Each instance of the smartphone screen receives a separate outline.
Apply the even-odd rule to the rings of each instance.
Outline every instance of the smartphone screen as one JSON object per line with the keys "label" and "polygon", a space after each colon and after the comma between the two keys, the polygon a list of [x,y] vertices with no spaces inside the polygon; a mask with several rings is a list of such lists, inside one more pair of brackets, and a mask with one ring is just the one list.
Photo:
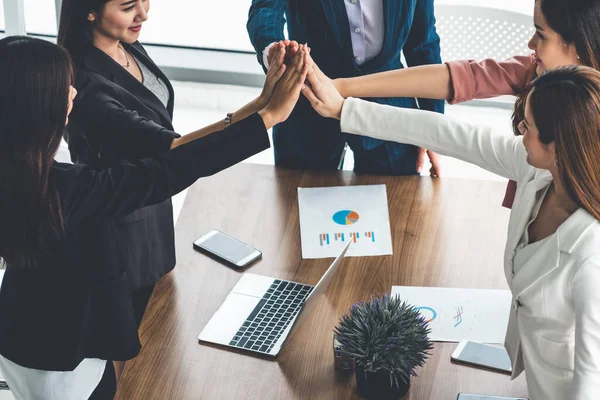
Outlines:
{"label": "smartphone screen", "polygon": [[527,400],[526,398],[506,397],[492,396],[484,395],[466,394],[462,394],[462,393],[458,395],[457,400]]}
{"label": "smartphone screen", "polygon": [[193,243],[200,249],[210,253],[238,267],[242,267],[261,257],[261,252],[219,231],[213,230]]}
{"label": "smartphone screen", "polygon": [[456,350],[452,355],[452,360],[455,361],[470,364],[486,367],[505,372],[510,373],[512,369],[510,359],[507,352],[503,347],[499,347],[468,341],[464,341],[459,343]]}
{"label": "smartphone screen", "polygon": [[472,394],[460,393],[456,399],[457,400],[528,400],[522,397],[508,397],[492,396],[488,396],[481,394]]}

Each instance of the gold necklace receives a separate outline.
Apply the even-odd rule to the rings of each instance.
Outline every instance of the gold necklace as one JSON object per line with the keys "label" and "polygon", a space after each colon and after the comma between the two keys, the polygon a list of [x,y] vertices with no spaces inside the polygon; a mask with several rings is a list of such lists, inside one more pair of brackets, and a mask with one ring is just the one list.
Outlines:
{"label": "gold necklace", "polygon": [[120,64],[124,67],[127,68],[131,67],[130,66],[130,62],[127,53],[120,43],[118,46],[122,51],[125,56],[127,64],[125,65]]}

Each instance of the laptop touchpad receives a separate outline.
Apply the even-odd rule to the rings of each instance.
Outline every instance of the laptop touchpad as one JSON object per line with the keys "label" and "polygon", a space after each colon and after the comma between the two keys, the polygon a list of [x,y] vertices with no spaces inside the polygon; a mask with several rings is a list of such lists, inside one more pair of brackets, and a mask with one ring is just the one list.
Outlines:
{"label": "laptop touchpad", "polygon": [[235,286],[232,291],[232,293],[237,293],[255,297],[262,298],[271,286],[275,280],[274,278],[249,273],[245,273]]}
{"label": "laptop touchpad", "polygon": [[234,293],[230,293],[225,301],[211,319],[207,325],[203,330],[199,337],[200,340],[228,345],[230,341],[238,331],[240,327],[256,306],[260,300],[260,298]]}

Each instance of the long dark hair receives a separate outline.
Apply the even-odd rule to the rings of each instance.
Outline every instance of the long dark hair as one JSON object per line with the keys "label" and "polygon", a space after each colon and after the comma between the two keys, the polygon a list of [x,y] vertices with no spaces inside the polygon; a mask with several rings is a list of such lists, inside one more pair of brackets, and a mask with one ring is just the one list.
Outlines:
{"label": "long dark hair", "polygon": [[539,131],[539,140],[546,145],[554,142],[558,170],[563,184],[571,198],[582,207],[600,221],[600,74],[598,70],[587,67],[567,66],[548,71],[542,74],[532,82],[528,101],[536,125]]}
{"label": "long dark hair", "polygon": [[67,51],[47,41],[25,37],[14,36],[0,40],[0,214],[2,218],[0,225],[0,256],[7,267],[24,267],[34,265],[36,256],[64,231],[58,195],[49,179],[50,171],[62,137],[68,110],[69,94],[72,77],[71,61]]}
{"label": "long dark hair", "polygon": [[92,22],[87,19],[90,12],[95,12],[100,19],[105,5],[109,0],[63,0],[62,3],[57,42],[59,45],[65,48],[74,56],[78,54],[82,46],[92,43]]}
{"label": "long dark hair", "polygon": [[[541,10],[549,26],[559,34],[565,44],[569,45],[573,44],[583,65],[600,70],[600,0],[535,0],[541,2]],[[512,123],[515,134],[519,134],[518,124],[524,119],[525,101],[530,91],[524,90],[517,98],[512,119]],[[531,81],[537,77],[534,64],[530,72]]]}

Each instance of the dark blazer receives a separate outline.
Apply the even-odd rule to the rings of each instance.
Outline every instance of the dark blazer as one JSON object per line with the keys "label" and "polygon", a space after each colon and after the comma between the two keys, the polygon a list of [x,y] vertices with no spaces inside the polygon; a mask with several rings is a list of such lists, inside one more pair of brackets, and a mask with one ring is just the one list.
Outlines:
{"label": "dark blazer", "polygon": [[0,354],[21,366],[44,370],[71,371],[85,358],[105,358],[101,348],[113,349],[129,341],[136,341],[138,352],[140,347],[135,328],[128,330],[133,337],[124,337],[121,323],[115,320],[123,315],[111,312],[111,307],[121,307],[119,303],[132,295],[123,270],[108,267],[94,258],[99,246],[95,239],[95,229],[110,220],[132,214],[134,210],[160,203],[187,187],[200,177],[212,175],[269,147],[268,136],[260,115],[255,114],[223,131],[215,133],[150,158],[122,163],[110,169],[96,170],[87,166],[55,163],[51,171],[50,184],[58,191],[65,227],[64,238],[54,240],[54,245],[42,250],[35,267],[23,269],[7,268],[0,292]]}
{"label": "dark blazer", "polygon": [[[403,68],[400,55],[403,50],[408,66],[441,63],[440,50],[440,39],[435,29],[434,0],[383,0],[385,29],[383,46],[380,54],[373,59],[359,66],[354,59],[347,12],[343,0],[252,0],[247,27],[250,39],[257,53],[259,64],[263,61],[262,52],[270,43],[284,39],[283,29],[286,22],[290,39],[303,43],[308,43],[311,48],[311,55],[325,74],[332,78],[353,77],[385,71]],[[300,130],[311,132],[320,138],[324,133],[339,130],[339,125],[317,115],[308,102],[302,96],[296,108],[287,121],[274,128],[283,135],[301,134]],[[414,98],[378,98],[369,100],[400,107],[417,108],[417,103]],[[418,108],[444,113],[444,101],[427,99],[419,99]],[[382,141],[364,136],[363,141],[366,148],[371,148]]]}
{"label": "dark blazer", "polygon": [[[169,91],[169,101],[167,107],[149,90],[105,53],[90,44],[73,54],[75,69],[75,86],[78,91],[66,136],[73,162],[87,165],[95,169],[113,167],[132,160],[157,154],[169,149],[173,139],[180,136],[173,131],[172,121],[174,97],[173,89],[168,79],[152,61],[139,43],[124,46],[153,72],[165,82]],[[170,198],[161,203],[149,206],[107,222],[96,232],[101,252],[98,257],[104,259],[105,264],[126,267],[132,290],[150,286],[175,267],[173,211]]]}

